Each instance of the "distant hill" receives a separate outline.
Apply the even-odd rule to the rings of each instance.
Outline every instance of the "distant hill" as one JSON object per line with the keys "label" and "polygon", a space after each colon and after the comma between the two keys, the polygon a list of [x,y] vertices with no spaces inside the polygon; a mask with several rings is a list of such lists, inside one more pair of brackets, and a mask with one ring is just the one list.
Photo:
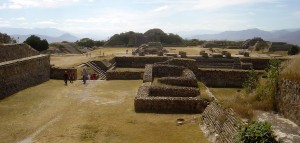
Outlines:
{"label": "distant hill", "polygon": [[35,28],[31,29],[21,28],[0,28],[0,32],[3,33],[5,33],[16,39],[18,43],[22,43],[24,41],[31,35],[35,35],[41,37],[41,39],[46,39],[49,43],[66,41],[73,42],[74,42],[80,38],[77,38],[77,37],[65,32],[58,29],[52,28]]}
{"label": "distant hill", "polygon": [[61,43],[63,42],[58,42],[56,43],[52,43],[49,45],[49,49],[45,51],[42,51],[42,53],[53,54],[80,54],[83,52],[79,49],[83,48],[79,46],[72,42],[67,42]]}
{"label": "distant hill", "polygon": [[0,30],[3,33],[5,33],[9,35],[34,35],[32,34],[37,35],[46,35],[52,37],[57,37],[62,35],[66,33],[67,32],[63,31],[53,28],[35,28],[31,29],[23,28],[5,28],[1,27]]}
{"label": "distant hill", "polygon": [[170,33],[168,34],[163,31],[160,29],[154,28],[156,29],[151,29],[147,31],[144,33],[138,33],[131,31],[124,33],[116,34],[111,37],[106,43],[105,46],[126,46],[131,47],[135,46],[136,47],[142,45],[140,44],[145,44],[149,42],[160,42],[165,46],[175,46],[184,45],[184,41],[179,35]]}
{"label": "distant hill", "polygon": [[[78,40],[80,39],[70,34],[66,33],[64,34],[60,35],[62,36],[54,37],[43,35],[37,35],[39,34],[35,35],[38,36],[42,39],[45,39],[49,42],[47,43],[62,42],[62,41],[75,42],[77,40]],[[18,43],[22,43],[31,35],[9,35],[13,38],[16,39]]]}
{"label": "distant hill", "polygon": [[297,31],[291,30],[287,30],[269,31],[265,31],[258,29],[247,29],[249,30],[233,31],[227,31],[216,34],[206,34],[198,35],[190,37],[191,39],[196,38],[194,39],[205,40],[245,40],[250,39],[254,37],[260,37],[266,40],[274,42],[286,42],[292,44],[300,45],[300,30],[294,29]]}

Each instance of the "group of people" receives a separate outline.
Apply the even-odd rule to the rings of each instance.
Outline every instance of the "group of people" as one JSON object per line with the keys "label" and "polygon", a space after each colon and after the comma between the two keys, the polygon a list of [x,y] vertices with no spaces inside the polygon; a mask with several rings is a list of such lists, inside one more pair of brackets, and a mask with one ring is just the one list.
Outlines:
{"label": "group of people", "polygon": [[90,75],[86,69],[86,67],[84,67],[81,73],[82,75],[82,79],[84,84],[86,84],[86,80],[96,80],[97,78],[97,74],[95,73]]}
{"label": "group of people", "polygon": [[[97,80],[97,74],[95,73],[90,75],[86,69],[86,68],[85,66],[81,72],[83,83],[84,84],[86,84],[86,80]],[[69,73],[66,69],[63,76],[65,85],[69,84],[68,83],[68,81],[69,79],[70,83],[74,83],[73,82],[75,79],[75,72],[73,71],[69,71]]]}
{"label": "group of people", "polygon": [[64,76],[64,82],[66,86],[68,82],[69,79],[70,84],[71,82],[72,84],[75,79],[75,72],[73,71],[69,71],[68,73],[67,69],[64,73],[63,78]]}

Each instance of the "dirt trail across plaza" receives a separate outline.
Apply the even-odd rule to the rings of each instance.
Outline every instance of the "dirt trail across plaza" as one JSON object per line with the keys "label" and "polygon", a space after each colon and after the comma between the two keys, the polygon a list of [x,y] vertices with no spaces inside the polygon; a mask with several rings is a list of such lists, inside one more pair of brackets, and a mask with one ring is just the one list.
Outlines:
{"label": "dirt trail across plaza", "polygon": [[[42,84],[22,91],[0,101],[0,142],[6,143],[11,142],[27,143],[36,142],[53,142],[57,143],[80,142],[111,142],[116,143],[120,142],[124,143],[128,142],[132,143],[139,142],[187,142],[191,143],[196,142],[207,142],[202,132],[199,130],[198,125],[200,122],[200,114],[164,114],[134,113],[134,97],[142,81],[137,80],[133,81],[88,81],[86,85],[82,84],[81,80],[64,87],[63,81],[55,80],[51,80]],[[186,118],[186,123],[180,126],[176,126],[176,119],[181,117]]]}

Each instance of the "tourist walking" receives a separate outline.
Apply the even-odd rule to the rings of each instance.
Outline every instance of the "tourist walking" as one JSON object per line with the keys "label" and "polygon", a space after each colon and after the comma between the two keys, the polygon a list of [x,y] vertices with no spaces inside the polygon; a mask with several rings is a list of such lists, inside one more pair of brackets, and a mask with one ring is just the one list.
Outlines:
{"label": "tourist walking", "polygon": [[67,84],[67,83],[69,76],[67,71],[65,71],[63,76],[65,84],[66,86]]}
{"label": "tourist walking", "polygon": [[70,84],[71,82],[72,84],[75,79],[75,72],[73,71],[71,71],[69,75]]}
{"label": "tourist walking", "polygon": [[88,73],[86,69],[86,67],[84,67],[82,71],[82,75],[83,83],[86,84],[86,80],[88,79]]}

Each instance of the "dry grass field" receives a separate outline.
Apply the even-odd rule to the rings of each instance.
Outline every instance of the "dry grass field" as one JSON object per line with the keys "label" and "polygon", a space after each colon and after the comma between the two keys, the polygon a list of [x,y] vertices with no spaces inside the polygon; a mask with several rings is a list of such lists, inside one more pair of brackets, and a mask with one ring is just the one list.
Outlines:
{"label": "dry grass field", "polygon": [[[199,128],[200,118],[200,114],[164,114],[142,113],[135,113],[134,108],[134,97],[142,81],[138,80],[132,81],[88,81],[88,85],[83,85],[81,81],[77,81],[64,87],[63,81],[55,80],[51,80],[40,85],[22,91],[0,101],[0,130],[2,131],[0,135],[0,142],[59,142],[63,143],[88,142],[138,143],[143,142],[185,143],[199,142],[203,143],[208,142]],[[185,124],[178,126],[176,124],[176,119],[181,117],[185,118]]]}

